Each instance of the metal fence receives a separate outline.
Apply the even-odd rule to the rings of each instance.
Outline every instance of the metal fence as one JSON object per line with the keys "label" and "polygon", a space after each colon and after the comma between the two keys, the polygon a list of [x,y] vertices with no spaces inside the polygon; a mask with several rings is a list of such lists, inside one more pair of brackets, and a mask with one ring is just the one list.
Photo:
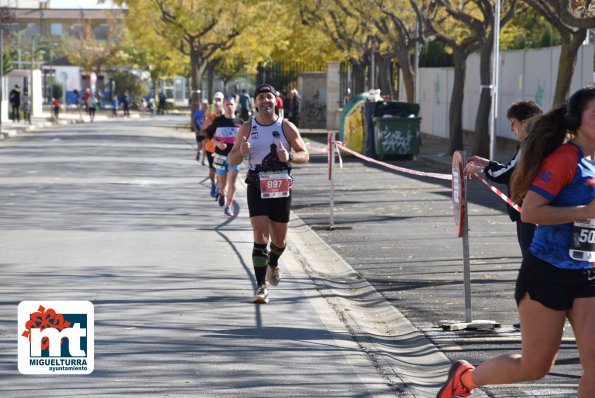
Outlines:
{"label": "metal fence", "polygon": [[300,72],[325,72],[327,67],[325,63],[286,62],[275,62],[273,63],[259,63],[256,76],[256,85],[266,83],[270,84],[282,93],[289,93],[290,90],[297,87],[297,79]]}

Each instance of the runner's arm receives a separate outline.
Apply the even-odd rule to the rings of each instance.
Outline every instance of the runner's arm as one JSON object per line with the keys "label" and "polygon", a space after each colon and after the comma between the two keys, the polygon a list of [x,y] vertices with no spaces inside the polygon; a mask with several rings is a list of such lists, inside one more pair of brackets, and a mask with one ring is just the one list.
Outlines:
{"label": "runner's arm", "polygon": [[296,126],[291,122],[287,120],[283,120],[283,132],[291,147],[294,153],[294,158],[291,162],[295,164],[306,163],[309,161],[309,154],[307,150],[306,146]]}
{"label": "runner's arm", "polygon": [[237,134],[237,138],[228,156],[228,160],[231,166],[236,166],[242,163],[243,157],[248,154],[243,154],[240,150],[242,144],[246,142],[249,136],[250,130],[250,122],[244,122],[240,128]]}

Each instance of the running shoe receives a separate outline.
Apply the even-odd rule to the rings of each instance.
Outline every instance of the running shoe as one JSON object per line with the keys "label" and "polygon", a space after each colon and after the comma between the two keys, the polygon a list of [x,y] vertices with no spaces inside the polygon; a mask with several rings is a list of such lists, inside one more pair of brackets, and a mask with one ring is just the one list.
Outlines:
{"label": "running shoe", "polygon": [[267,280],[271,286],[278,286],[279,283],[281,278],[281,275],[279,267],[267,266],[267,270],[266,275]]}
{"label": "running shoe", "polygon": [[216,198],[218,191],[216,184],[213,184],[212,182],[211,188],[210,195],[212,198]]}
{"label": "running shoe", "polygon": [[253,303],[261,304],[265,304],[269,302],[268,291],[268,290],[265,285],[260,285],[256,291],[253,301]]}
{"label": "running shoe", "polygon": [[220,206],[223,207],[225,203],[225,197],[222,193],[218,193],[217,200]]}
{"label": "running shoe", "polygon": [[235,215],[233,213],[233,211],[230,207],[226,206],[224,209],[224,214],[231,217],[231,216]]}
{"label": "running shoe", "polygon": [[448,378],[444,385],[437,394],[437,398],[462,398],[470,396],[473,392],[473,389],[470,389],[463,385],[461,378],[462,374],[469,370],[474,369],[474,366],[464,360],[460,360],[453,363],[449,371]]}

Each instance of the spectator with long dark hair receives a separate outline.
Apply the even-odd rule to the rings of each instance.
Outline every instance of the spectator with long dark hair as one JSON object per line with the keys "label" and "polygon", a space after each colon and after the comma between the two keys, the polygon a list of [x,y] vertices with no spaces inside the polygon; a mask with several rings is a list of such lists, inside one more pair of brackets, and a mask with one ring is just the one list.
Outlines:
{"label": "spectator with long dark hair", "polygon": [[485,385],[517,383],[523,381],[540,379],[549,372],[555,361],[562,338],[565,321],[569,320],[573,330],[583,371],[578,390],[577,398],[595,398],[595,266],[595,131],[595,87],[587,87],[574,93],[566,104],[558,106],[546,113],[530,119],[527,125],[527,136],[519,163],[512,177],[512,194],[515,201],[523,200],[522,221],[537,224],[528,255],[523,260],[516,284],[515,295],[522,327],[521,331],[522,341],[521,354],[503,355],[491,359],[475,367],[466,361],[456,361],[450,369],[447,381],[438,394],[438,398],[465,397],[471,395],[474,388]]}

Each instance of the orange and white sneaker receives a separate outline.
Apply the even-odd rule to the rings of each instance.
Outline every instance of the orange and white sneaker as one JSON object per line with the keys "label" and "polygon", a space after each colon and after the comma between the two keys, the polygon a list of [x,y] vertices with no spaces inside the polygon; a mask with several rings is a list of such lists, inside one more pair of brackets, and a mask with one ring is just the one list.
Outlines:
{"label": "orange and white sneaker", "polygon": [[459,360],[453,363],[449,371],[448,378],[446,382],[437,394],[437,398],[462,398],[470,396],[473,392],[473,389],[468,389],[462,382],[461,377],[466,371],[476,368],[465,360]]}

